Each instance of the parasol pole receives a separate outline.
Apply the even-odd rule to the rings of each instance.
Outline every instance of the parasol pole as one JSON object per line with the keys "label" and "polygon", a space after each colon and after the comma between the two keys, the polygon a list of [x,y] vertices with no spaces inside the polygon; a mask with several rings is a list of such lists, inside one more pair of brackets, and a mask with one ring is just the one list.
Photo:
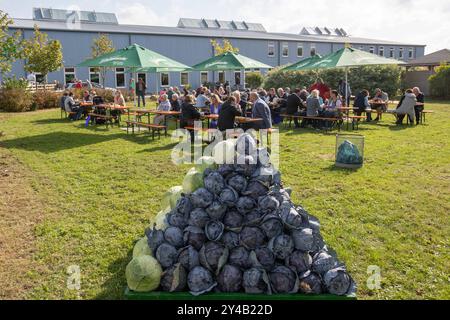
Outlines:
{"label": "parasol pole", "polygon": [[346,67],[345,70],[345,99],[346,107],[349,107],[348,90],[348,67]]}

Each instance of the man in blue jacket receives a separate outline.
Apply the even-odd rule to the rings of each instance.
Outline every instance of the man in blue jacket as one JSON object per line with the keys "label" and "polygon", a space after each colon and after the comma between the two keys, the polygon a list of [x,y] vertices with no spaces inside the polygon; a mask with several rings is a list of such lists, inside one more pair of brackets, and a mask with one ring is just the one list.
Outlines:
{"label": "man in blue jacket", "polygon": [[254,129],[267,129],[272,128],[271,112],[269,107],[264,100],[262,100],[256,92],[252,92],[250,95],[250,100],[253,104],[252,111],[252,118],[260,118],[264,121],[261,121],[255,124]]}

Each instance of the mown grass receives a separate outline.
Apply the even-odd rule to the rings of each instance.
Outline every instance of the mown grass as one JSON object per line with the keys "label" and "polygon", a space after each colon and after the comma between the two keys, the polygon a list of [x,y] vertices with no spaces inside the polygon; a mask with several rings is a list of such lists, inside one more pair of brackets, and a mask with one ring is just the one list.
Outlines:
{"label": "mown grass", "polygon": [[[309,130],[281,130],[281,168],[285,185],[292,187],[294,200],[305,207],[322,221],[324,238],[347,265],[359,286],[358,298],[363,299],[417,299],[450,298],[449,271],[450,154],[449,103],[430,103],[427,107],[437,112],[428,118],[427,124],[415,127],[395,126],[392,116],[388,115],[378,124],[362,124],[359,133],[366,137],[365,166],[357,171],[337,169],[333,166],[335,141],[335,134],[324,134]],[[52,110],[25,114],[5,115],[1,126],[0,148],[13,154],[34,177],[33,185],[39,197],[45,201],[46,209],[44,221],[35,227],[37,252],[33,259],[47,268],[45,272],[30,270],[28,277],[38,284],[28,292],[29,298],[44,299],[59,299],[122,298],[125,284],[124,269],[130,258],[133,243],[142,236],[152,216],[159,211],[159,199],[168,188],[180,184],[189,166],[174,166],[170,159],[173,143],[169,138],[154,141],[143,135],[131,136],[118,129],[85,128],[81,122],[73,123],[59,119],[59,111]],[[79,265],[81,269],[81,291],[67,290],[67,268],[71,265]],[[366,287],[367,269],[371,264],[381,267],[381,290],[371,290]]]}

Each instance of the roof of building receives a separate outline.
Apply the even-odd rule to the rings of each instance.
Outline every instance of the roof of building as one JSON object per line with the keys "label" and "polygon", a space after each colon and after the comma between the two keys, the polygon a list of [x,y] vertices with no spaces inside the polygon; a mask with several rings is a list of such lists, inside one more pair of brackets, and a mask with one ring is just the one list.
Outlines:
{"label": "roof of building", "polygon": [[[312,42],[317,43],[323,42],[328,43],[340,43],[386,45],[425,46],[418,44],[399,43],[397,42],[371,39],[347,36],[349,37],[322,35],[318,36],[281,33],[274,33],[257,31],[253,31],[249,28],[245,30],[239,29],[231,29],[231,27],[216,28],[188,27],[177,27],[153,26],[118,24],[88,23],[84,21],[78,21],[76,25],[72,25],[70,21],[48,20],[14,19],[14,24],[10,28],[25,29],[33,29],[36,23],[41,30],[52,31],[80,31],[100,33],[115,33],[138,34],[161,35],[186,36],[215,38],[246,39],[281,41]],[[231,22],[223,21],[217,21],[224,25]]]}
{"label": "roof of building", "polygon": [[301,30],[300,35],[304,35],[325,36],[345,37],[349,36],[347,32],[342,28],[319,27],[305,27]]}
{"label": "roof of building", "polygon": [[406,65],[411,66],[430,66],[439,65],[443,62],[445,62],[450,63],[450,50],[448,49],[443,49],[441,50],[440,50],[424,56],[411,61]]}
{"label": "roof of building", "polygon": [[33,8],[33,20],[54,21],[81,21],[86,23],[109,24],[113,24],[117,25],[118,23],[117,16],[113,13],[107,13],[91,11],[83,11],[69,10],[46,8]]}
{"label": "roof of building", "polygon": [[178,23],[177,27],[182,28],[190,28],[211,29],[234,30],[252,31],[259,32],[266,32],[266,30],[262,24],[256,23],[251,23],[244,21],[226,21],[214,19],[199,19],[181,18]]}

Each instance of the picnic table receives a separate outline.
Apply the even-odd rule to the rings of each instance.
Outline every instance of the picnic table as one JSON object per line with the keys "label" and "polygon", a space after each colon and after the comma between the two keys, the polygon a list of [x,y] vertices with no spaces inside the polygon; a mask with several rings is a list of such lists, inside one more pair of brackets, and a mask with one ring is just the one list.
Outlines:
{"label": "picnic table", "polygon": [[[240,117],[235,117],[235,122],[239,124],[247,124],[261,122],[264,120],[262,118],[258,118]],[[214,114],[208,114],[210,115],[205,115],[204,118],[208,120],[208,129],[210,126],[210,121],[213,120],[218,120],[219,116],[220,115]]]}
{"label": "picnic table", "polygon": [[167,130],[167,118],[170,116],[177,117],[181,115],[181,112],[177,111],[162,111],[158,110],[138,109],[129,109],[128,112],[128,117],[130,121],[130,113],[131,111],[135,113],[139,119],[143,116],[147,115],[148,119],[148,125],[151,125],[151,115],[163,115],[164,117],[164,129],[166,137],[168,135]]}

